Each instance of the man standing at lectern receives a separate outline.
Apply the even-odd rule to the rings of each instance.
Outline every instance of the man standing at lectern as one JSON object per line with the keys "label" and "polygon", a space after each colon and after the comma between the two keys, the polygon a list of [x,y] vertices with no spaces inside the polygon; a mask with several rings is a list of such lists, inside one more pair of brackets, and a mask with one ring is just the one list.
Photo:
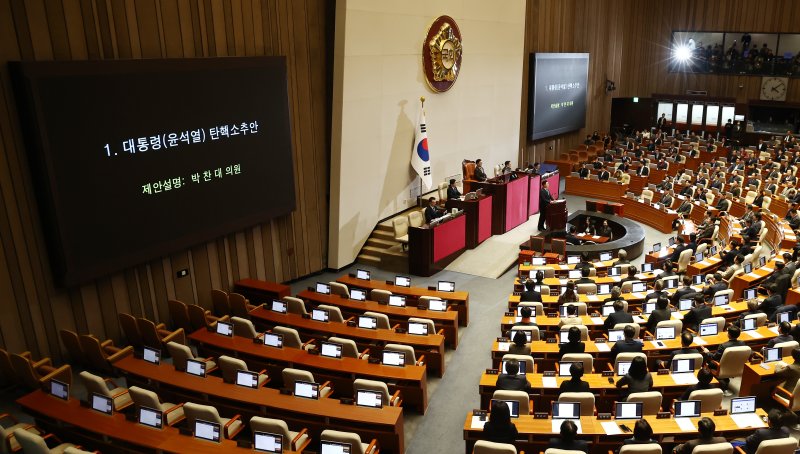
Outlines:
{"label": "man standing at lectern", "polygon": [[554,200],[548,188],[549,184],[549,181],[544,181],[541,186],[539,198],[540,198],[540,213],[538,224],[538,230],[541,231],[545,230],[544,227],[545,219],[549,204]]}

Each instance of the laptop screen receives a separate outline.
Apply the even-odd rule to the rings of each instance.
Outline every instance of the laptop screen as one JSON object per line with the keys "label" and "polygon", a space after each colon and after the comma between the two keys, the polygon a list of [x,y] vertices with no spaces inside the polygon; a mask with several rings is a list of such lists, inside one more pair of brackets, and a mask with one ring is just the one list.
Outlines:
{"label": "laptop screen", "polygon": [[406,300],[404,296],[398,295],[391,295],[390,294],[388,303],[390,306],[399,307],[405,307],[406,303]]}
{"label": "laptop screen", "polygon": [[647,288],[646,283],[642,282],[633,282],[632,285],[632,292],[636,293],[641,292],[645,292]]}
{"label": "laptop screen", "polygon": [[320,454],[350,454],[352,446],[350,444],[331,441],[321,441],[320,446]]}
{"label": "laptop screen", "polygon": [[330,286],[329,284],[321,283],[317,282],[315,288],[317,293],[326,294],[330,294]]}
{"label": "laptop screen", "polygon": [[559,376],[571,376],[570,371],[570,367],[574,364],[576,364],[576,362],[570,361],[559,361]]}
{"label": "laptop screen", "polygon": [[283,314],[287,313],[287,303],[283,301],[279,300],[272,300],[270,307],[270,311],[271,310],[278,313],[283,313]]}
{"label": "laptop screen", "polygon": [[764,348],[764,362],[772,362],[781,360],[781,355],[780,348]]}
{"label": "laptop screen", "polygon": [[220,442],[220,424],[202,420],[198,419],[194,421],[195,423],[194,431],[195,437],[215,442]]}
{"label": "laptop screen", "polygon": [[734,398],[731,401],[730,415],[731,414],[752,413],[756,411],[756,398],[753,396],[746,397]]}
{"label": "laptop screen", "polygon": [[245,370],[238,370],[236,377],[236,384],[240,386],[257,389],[258,385],[258,373]]}
{"label": "laptop screen", "polygon": [[699,252],[695,254],[695,258],[694,256],[696,262],[699,262],[703,260],[703,253],[701,252]]}
{"label": "laptop screen", "polygon": [[580,418],[580,402],[562,402],[554,401],[552,404],[552,419],[571,419]]}
{"label": "laptop screen", "polygon": [[61,399],[65,400],[69,400],[69,384],[55,379],[50,379],[50,394]]}
{"label": "laptop screen", "polygon": [[273,347],[282,348],[283,342],[283,337],[281,334],[269,333],[264,333],[263,340],[265,345]]}
{"label": "laptop screen", "polygon": [[743,273],[746,274],[750,273],[752,270],[752,264],[750,263],[746,263],[743,267]]}
{"label": "laptop screen", "polygon": [[643,304],[643,312],[646,314],[650,314],[654,311],[656,307],[656,303],[652,302],[648,303]]}
{"label": "laptop screen", "polygon": [[218,321],[216,325],[216,333],[224,336],[231,337],[233,336],[233,324],[221,321]]}
{"label": "laptop screen", "polygon": [[454,282],[446,281],[438,281],[437,286],[437,290],[443,292],[454,292],[455,290],[455,284]]}
{"label": "laptop screen", "polygon": [[91,393],[90,401],[91,403],[91,408],[96,411],[109,415],[111,415],[113,411],[113,401],[111,398],[95,393]]}
{"label": "laptop screen", "polygon": [[615,310],[612,304],[607,304],[601,307],[601,312],[602,316],[606,317],[607,316],[614,312],[615,312]]}
{"label": "laptop screen", "polygon": [[661,248],[661,244],[660,243],[656,243],[654,244],[653,245],[653,252],[660,252]]}
{"label": "laptop screen", "polygon": [[350,299],[352,299],[358,301],[365,301],[367,297],[366,291],[359,289],[350,289]]}
{"label": "laptop screen", "polygon": [[609,269],[608,275],[613,277],[614,276],[620,276],[621,274],[621,269],[619,266],[615,266],[610,268]]}
{"label": "laptop screen", "polygon": [[717,252],[717,246],[713,246],[709,248],[710,255],[715,255]]}
{"label": "laptop screen", "polygon": [[693,300],[691,299],[680,299],[678,303],[678,309],[681,311],[689,310],[691,309],[693,304]]}
{"label": "laptop screen", "polygon": [[673,278],[663,280],[663,287],[666,289],[673,289],[678,287],[678,281],[677,277]]}
{"label": "laptop screen", "polygon": [[421,335],[428,335],[428,325],[424,323],[409,322],[408,329],[408,334]]}
{"label": "laptop screen", "polygon": [[368,390],[356,390],[356,403],[358,406],[362,406],[374,408],[382,408],[382,394],[376,391]]}
{"label": "laptop screen", "polygon": [[622,376],[626,375],[632,363],[631,361],[619,361],[617,364],[617,371],[616,371],[618,376]]}
{"label": "laptop screen", "polygon": [[742,331],[756,330],[756,318],[744,318],[742,322]]}
{"label": "laptop screen", "polygon": [[613,254],[609,252],[602,252],[604,253],[600,253],[599,258],[602,261],[608,261],[612,260],[613,256]]}
{"label": "laptop screen", "polygon": [[641,419],[643,411],[643,402],[616,402],[616,410],[615,419]]}
{"label": "laptop screen", "polygon": [[641,265],[641,269],[642,273],[652,272],[653,268],[653,267],[652,263],[644,263]]}
{"label": "laptop screen", "polygon": [[610,329],[608,332],[608,338],[610,342],[615,342],[624,340],[624,330],[622,329]]}
{"label": "laptop screen", "polygon": [[766,258],[765,256],[761,256],[759,259],[759,263],[758,266],[761,267],[765,266],[766,262]]}
{"label": "laptop screen", "polygon": [[358,327],[368,329],[377,329],[377,318],[372,316],[362,316],[364,315],[358,317]]}
{"label": "laptop screen", "polygon": [[143,406],[140,406],[138,413],[138,420],[139,424],[140,424],[159,429],[163,428],[162,427],[162,411]]}
{"label": "laptop screen", "polygon": [[328,322],[329,320],[329,311],[326,309],[321,309],[317,308],[312,310],[311,315],[311,319],[317,321],[324,322]]}
{"label": "laptop screen", "polygon": [[785,321],[790,323],[790,313],[788,312],[781,312],[776,314],[776,321],[777,323],[781,323]]}
{"label": "laptop screen", "polygon": [[446,301],[438,299],[432,299],[428,301],[428,309],[434,311],[445,311],[447,307],[446,302]]}
{"label": "laptop screen", "polygon": [[[537,266],[541,266],[545,264],[547,262],[546,261],[545,257],[532,257],[531,260],[531,265]],[[536,270],[532,270],[532,272],[535,275]]]}
{"label": "laptop screen", "polygon": [[750,289],[745,289],[743,292],[743,299],[748,300],[755,299],[756,297],[756,291],[755,287]]}
{"label": "laptop screen", "polygon": [[[519,369],[517,375],[524,375],[526,374],[526,370],[527,364],[525,361],[520,361],[519,363],[518,361]],[[504,374],[508,374],[507,366],[509,362],[508,360],[504,360],[503,362],[502,360],[502,373]]]}
{"label": "laptop screen", "polygon": [[574,265],[580,263],[580,256],[576,255],[569,255],[567,258],[567,264]]}
{"label": "laptop screen", "polygon": [[568,329],[561,330],[559,333],[559,338],[560,342],[558,343],[565,343],[569,342],[568,336],[569,334],[569,327],[566,328]]}
{"label": "laptop screen", "polygon": [[253,446],[255,451],[271,453],[282,453],[282,435],[256,431],[254,433]]}
{"label": "laptop screen", "polygon": [[611,285],[609,284],[599,284],[598,287],[597,294],[600,295],[606,295],[611,293]]}
{"label": "laptop screen", "polygon": [[359,269],[357,269],[356,273],[356,277],[357,279],[366,280],[370,280],[370,271]]}
{"label": "laptop screen", "polygon": [[395,279],[395,285],[397,286],[406,287],[410,287],[411,285],[411,281],[409,277],[403,276],[396,276]]}
{"label": "laptop screen", "polygon": [[580,279],[582,275],[581,270],[569,270],[568,273],[568,278],[571,279]]}
{"label": "laptop screen", "polygon": [[670,237],[668,240],[668,242],[669,246],[673,246],[675,244],[676,238],[674,237]]}
{"label": "laptop screen", "polygon": [[515,337],[517,332],[522,332],[526,337],[526,342],[530,344],[532,337],[532,335],[530,330],[511,330],[509,333],[509,338],[512,339]]}
{"label": "laptop screen", "polygon": [[342,358],[342,345],[337,343],[325,342],[321,343],[320,355],[323,356],[333,358]]}
{"label": "laptop screen", "polygon": [[519,402],[515,400],[509,400],[491,399],[491,406],[493,407],[496,405],[502,405],[504,404],[508,406],[510,413],[511,418],[519,418]]}
{"label": "laptop screen", "polygon": [[143,359],[146,361],[156,365],[160,364],[160,354],[161,354],[160,350],[155,349],[148,347],[143,347]]}
{"label": "laptop screen", "polygon": [[675,326],[665,326],[663,327],[656,327],[656,340],[666,340],[675,339]]}
{"label": "laptop screen", "polygon": [[319,384],[310,382],[300,381],[299,380],[295,382],[294,393],[295,396],[300,397],[311,399],[319,399]]}
{"label": "laptop screen", "polygon": [[718,325],[715,323],[706,323],[700,325],[699,330],[700,337],[705,336],[710,336],[718,334]]}
{"label": "laptop screen", "polygon": [[674,417],[700,417],[701,401],[697,400],[689,400],[687,401],[675,401],[675,413]]}
{"label": "laptop screen", "polygon": [[672,360],[672,373],[679,373],[694,372],[694,358],[686,358],[682,359]]}
{"label": "laptop screen", "polygon": [[699,275],[694,275],[692,278],[692,284],[695,285],[702,285],[702,284],[704,281],[705,276],[703,275],[697,274]]}
{"label": "laptop screen", "polygon": [[186,359],[186,372],[192,375],[201,377],[205,377],[206,369],[206,362],[190,359]]}
{"label": "laptop screen", "polygon": [[382,353],[382,362],[384,365],[399,366],[405,366],[405,359],[404,361],[405,354],[401,352],[392,351],[384,350]]}
{"label": "laptop screen", "polygon": [[715,306],[719,306],[726,305],[729,303],[729,296],[726,294],[722,295],[719,295],[714,297]]}

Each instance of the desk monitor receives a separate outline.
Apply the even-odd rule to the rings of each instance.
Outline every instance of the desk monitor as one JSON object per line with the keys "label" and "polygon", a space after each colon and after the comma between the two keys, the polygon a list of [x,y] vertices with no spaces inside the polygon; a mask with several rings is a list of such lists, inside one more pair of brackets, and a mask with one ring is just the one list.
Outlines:
{"label": "desk monitor", "polygon": [[613,256],[614,255],[610,252],[601,252],[599,256],[600,261],[608,261],[612,260]]}
{"label": "desk monitor", "polygon": [[512,339],[515,337],[517,332],[522,332],[526,337],[526,343],[530,343],[532,339],[532,331],[530,330],[514,330],[512,329],[509,333],[509,338]]}
{"label": "desk monitor", "polygon": [[324,309],[314,308],[311,313],[311,319],[317,321],[324,322],[328,322],[330,315],[328,309]]}
{"label": "desk monitor", "polygon": [[579,279],[582,277],[582,273],[581,270],[569,270],[568,273],[568,278],[571,279]]}
{"label": "desk monitor", "polygon": [[536,311],[536,306],[519,305],[518,307],[517,305],[517,315],[518,317],[522,317],[522,313],[521,313],[523,308],[526,307],[531,310],[531,317],[534,318],[537,316]]}
{"label": "desk monitor", "polygon": [[[541,266],[546,264],[546,258],[544,257],[532,257],[531,260],[531,265],[537,266]],[[537,270],[532,270],[533,276],[531,277],[535,277],[535,274]]]}
{"label": "desk monitor", "polygon": [[283,335],[274,333],[264,333],[263,340],[264,344],[271,347],[282,348],[283,344]]}
{"label": "desk monitor", "polygon": [[651,263],[643,263],[641,266],[641,272],[644,273],[652,272],[653,270],[653,264]]}
{"label": "desk monitor", "polygon": [[91,408],[96,411],[109,415],[113,414],[113,400],[110,398],[100,394],[95,393],[91,393],[90,398]]}
{"label": "desk monitor", "polygon": [[258,388],[258,373],[245,370],[237,370],[236,375],[236,379],[235,383],[240,386],[254,389]]}
{"label": "desk monitor", "polygon": [[308,382],[297,380],[299,381],[295,381],[294,392],[294,396],[301,397],[311,399],[319,399],[319,383]]}
{"label": "desk monitor", "polygon": [[684,311],[689,310],[692,308],[693,304],[693,300],[691,299],[680,299],[678,303],[678,310],[680,311]]}
{"label": "desk monitor", "polygon": [[424,323],[413,322],[409,322],[408,327],[408,333],[416,335],[428,335],[428,324]]}
{"label": "desk monitor", "polygon": [[396,286],[405,287],[410,287],[411,285],[411,281],[410,277],[397,275],[395,278],[395,284]]}
{"label": "desk monitor", "polygon": [[704,323],[699,325],[699,334],[701,337],[706,336],[712,336],[718,334],[718,327],[717,323]]}
{"label": "desk monitor", "polygon": [[752,263],[745,263],[743,267],[743,274],[747,274],[751,272],[752,272]]}
{"label": "desk monitor", "polygon": [[712,256],[716,254],[718,250],[718,249],[716,245],[709,247],[709,254]]}
{"label": "desk monitor", "polygon": [[703,259],[703,253],[701,252],[697,252],[694,257],[696,263],[697,262],[701,262]]}
{"label": "desk monitor", "polygon": [[254,450],[258,452],[277,453],[283,453],[282,444],[282,435],[256,431],[253,434],[253,444]]}
{"label": "desk monitor", "polygon": [[192,375],[201,377],[205,377],[206,373],[206,364],[204,361],[200,361],[192,359],[187,359],[186,364],[186,372]]}
{"label": "desk monitor", "polygon": [[609,284],[599,284],[598,287],[597,294],[600,295],[605,295],[610,294],[611,290],[611,285]]}
{"label": "desk monitor", "polygon": [[675,326],[663,326],[656,328],[656,340],[668,340],[675,339]]}
{"label": "desk monitor", "polygon": [[781,312],[776,314],[776,322],[779,324],[785,321],[791,323],[790,319],[790,315],[792,315],[788,312]]}
{"label": "desk monitor", "polygon": [[139,424],[158,429],[161,429],[163,426],[163,415],[162,411],[152,408],[144,406],[140,406],[138,409],[137,419]]}
{"label": "desk monitor", "polygon": [[752,396],[747,397],[733,398],[731,401],[730,414],[752,413],[756,411],[756,397]]}
{"label": "desk monitor", "polygon": [[69,384],[55,379],[50,379],[50,394],[61,399],[65,400],[69,400]]}
{"label": "desk monitor", "polygon": [[743,299],[746,300],[751,300],[756,298],[757,290],[754,288],[749,288],[751,289],[747,289],[743,290]]}
{"label": "desk monitor", "polygon": [[621,268],[618,266],[614,266],[608,269],[608,276],[614,277],[622,275],[621,274]]}
{"label": "desk monitor", "polygon": [[370,280],[370,271],[361,269],[357,269],[356,273],[356,277],[357,279],[366,280]]}
{"label": "desk monitor", "polygon": [[671,363],[672,367],[672,373],[681,373],[694,372],[694,366],[695,358],[685,358],[683,359],[673,359]]}
{"label": "desk monitor", "polygon": [[233,325],[234,324],[222,321],[218,321],[216,325],[216,333],[228,337],[232,337],[234,333],[233,332]]}
{"label": "desk monitor", "polygon": [[367,292],[364,290],[358,289],[352,288],[354,289],[350,289],[350,299],[357,301],[365,301],[367,298]]}
{"label": "desk monitor", "polygon": [[669,247],[674,246],[676,239],[677,238],[673,236],[668,239],[668,245],[671,246]]}
{"label": "desk monitor", "polygon": [[377,329],[377,318],[372,316],[366,316],[362,315],[358,317],[358,327],[366,329]]}
{"label": "desk monitor", "polygon": [[570,342],[568,338],[570,325],[565,325],[565,328],[562,328],[559,333],[559,343],[565,343]]}
{"label": "desk monitor", "polygon": [[490,403],[490,409],[496,405],[507,405],[509,409],[511,418],[519,418],[519,402],[515,400],[508,400],[492,399]]}
{"label": "desk monitor", "polygon": [[698,275],[694,275],[692,278],[692,285],[702,285],[705,279],[705,275],[699,274]]}
{"label": "desk monitor", "polygon": [[660,203],[655,203],[652,205],[656,210],[660,210],[662,206]]}
{"label": "desk monitor", "polygon": [[647,288],[645,282],[638,281],[634,281],[632,284],[632,291],[633,293],[646,292]]}
{"label": "desk monitor", "polygon": [[389,306],[398,307],[405,307],[406,305],[406,300],[405,296],[399,295],[390,295],[389,297],[388,304]]}
{"label": "desk monitor", "polygon": [[552,419],[576,419],[580,418],[580,402],[565,402],[553,401],[552,404]]}
{"label": "desk monitor", "polygon": [[675,412],[674,417],[700,417],[701,401],[697,400],[688,400],[686,401],[675,401],[674,408],[675,406]]}
{"label": "desk monitor", "polygon": [[361,406],[373,408],[382,408],[382,393],[377,391],[360,389],[356,391],[356,405]]}
{"label": "desk monitor", "polygon": [[317,282],[316,285],[315,289],[317,293],[324,294],[330,294],[330,285],[328,284]]}
{"label": "desk monitor", "polygon": [[656,303],[654,302],[648,302],[650,303],[645,303],[643,306],[643,310],[644,314],[650,314],[654,311],[656,307]]}
{"label": "desk monitor", "polygon": [[758,268],[765,266],[766,262],[766,258],[765,256],[761,256],[759,259]]}
{"label": "desk monitor", "polygon": [[351,454],[352,445],[348,443],[343,443],[331,441],[324,441],[324,440],[320,442],[320,454]]}
{"label": "desk monitor", "polygon": [[622,329],[610,329],[608,332],[608,340],[611,342],[623,341],[625,339],[624,334],[624,330]]}
{"label": "desk monitor", "polygon": [[405,366],[405,353],[401,352],[385,350],[382,353],[382,365],[401,366]]}
{"label": "desk monitor", "polygon": [[570,361],[559,361],[559,373],[558,375],[563,377],[567,377],[571,376],[570,372],[570,368],[572,365],[577,363],[578,362]]}
{"label": "desk monitor", "polygon": [[728,305],[729,303],[729,295],[725,294],[721,295],[714,296],[714,300],[715,306],[721,306]]}
{"label": "desk monitor", "polygon": [[279,300],[272,300],[271,304],[270,305],[270,310],[274,312],[285,314],[288,312],[288,305],[285,301]]}
{"label": "desk monitor", "polygon": [[756,323],[756,318],[746,318],[742,320],[742,328],[741,326],[742,331],[749,331],[754,330],[757,328]]}
{"label": "desk monitor", "polygon": [[618,376],[622,376],[626,375],[632,363],[632,361],[618,361],[617,364],[617,368],[616,372]]}
{"label": "desk monitor", "polygon": [[674,278],[662,279],[664,289],[674,289],[678,287],[678,279],[679,278],[675,277]]}
{"label": "desk monitor", "polygon": [[616,408],[615,419],[641,419],[643,414],[643,402],[616,402]]}
{"label": "desk monitor", "polygon": [[220,442],[220,424],[208,421],[206,421],[199,419],[195,419],[194,432],[195,437],[206,440],[216,442]]}
{"label": "desk monitor", "polygon": [[443,292],[454,292],[455,290],[455,284],[454,282],[446,281],[438,281],[437,284],[437,290]]}
{"label": "desk monitor", "polygon": [[781,360],[781,348],[769,348],[765,347],[763,350],[764,361],[765,363],[769,362],[773,362]]}
{"label": "desk monitor", "polygon": [[143,349],[143,359],[148,362],[156,365],[160,364],[161,351],[157,349],[150,348],[145,346]]}
{"label": "desk monitor", "polygon": [[[519,366],[519,370],[517,374],[518,375],[524,375],[526,374],[527,362],[523,361],[518,362]],[[502,373],[504,374],[508,374],[507,366],[509,362],[509,360],[506,360],[502,361]]]}
{"label": "desk monitor", "polygon": [[447,310],[447,305],[446,301],[439,299],[431,299],[429,300],[428,301],[428,310],[434,311],[438,311],[442,312]]}
{"label": "desk monitor", "polygon": [[342,345],[338,343],[328,342],[321,342],[320,355],[325,357],[334,358],[338,359],[342,357]]}
{"label": "desk monitor", "polygon": [[[563,305],[559,307],[559,315],[562,317],[566,317],[568,316],[568,312],[567,305]],[[566,287],[562,287],[562,291],[561,293],[563,294]]]}
{"label": "desk monitor", "polygon": [[661,248],[661,243],[654,243],[653,246],[653,252],[655,253],[660,252]]}
{"label": "desk monitor", "polygon": [[615,308],[614,310],[613,304],[606,304],[601,307],[601,316],[606,317],[615,312]]}
{"label": "desk monitor", "polygon": [[575,265],[579,263],[580,263],[580,258],[582,258],[578,255],[568,255],[567,258],[567,264],[571,265]]}

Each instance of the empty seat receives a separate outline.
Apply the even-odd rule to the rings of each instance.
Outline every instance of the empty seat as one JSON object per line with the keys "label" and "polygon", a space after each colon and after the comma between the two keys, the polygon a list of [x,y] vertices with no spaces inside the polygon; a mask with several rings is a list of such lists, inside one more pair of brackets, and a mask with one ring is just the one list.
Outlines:
{"label": "empty seat", "polygon": [[229,439],[234,439],[239,432],[244,428],[240,415],[236,415],[232,418],[222,418],[215,407],[187,402],[183,406],[188,426],[193,429],[197,419],[219,424],[222,431],[222,437]]}
{"label": "empty seat", "polygon": [[176,370],[185,371],[187,366],[187,360],[189,359],[206,362],[206,374],[217,368],[216,363],[210,358],[203,358],[195,357],[190,347],[173,342],[169,342],[166,347],[173,360],[173,364]]}
{"label": "empty seat", "polygon": [[72,376],[71,367],[68,363],[56,369],[51,366],[50,358],[45,358],[33,364],[29,357],[18,354],[9,355],[11,364],[14,370],[15,376],[20,383],[30,389],[43,389],[49,384],[50,380],[55,379],[70,384],[72,383]]}
{"label": "empty seat", "polygon": [[91,335],[81,335],[79,339],[86,363],[85,366],[89,369],[107,374],[115,374],[113,363],[122,358],[133,353],[133,346],[128,346],[122,349],[115,347],[112,341],[108,340],[101,343],[97,338]]}
{"label": "empty seat", "polygon": [[388,304],[389,298],[392,294],[392,292],[386,290],[380,289],[372,289],[370,293],[370,299],[379,303]]}
{"label": "empty seat", "polygon": [[[304,370],[287,367],[283,369],[282,374],[284,388],[288,388],[294,390],[295,382],[300,381],[315,383],[316,382],[312,373]],[[329,396],[333,391],[329,382],[320,383],[319,392],[319,397],[322,398]]]}
{"label": "empty seat", "polygon": [[23,453],[28,454],[57,453],[63,453],[66,448],[71,447],[75,447],[75,445],[70,443],[62,443],[55,435],[51,434],[45,436],[49,439],[52,438],[58,444],[53,448],[49,448],[45,440],[45,438],[30,431],[22,429],[17,429],[13,432],[16,440],[21,447]]}
{"label": "empty seat", "polygon": [[136,318],[138,328],[145,346],[156,349],[163,349],[164,345],[170,342],[174,342],[186,345],[185,332],[181,327],[174,331],[170,331],[163,328],[163,324],[156,325],[153,321],[143,318]]}
{"label": "empty seat", "polygon": [[33,432],[36,435],[42,435],[42,431],[35,426],[27,423],[20,423],[12,414],[4,413],[0,415],[0,420],[6,425],[0,424],[0,443],[2,443],[2,447],[0,447],[0,453],[6,454],[19,451],[21,448],[14,435],[14,430],[25,430]]}
{"label": "empty seat", "polygon": [[234,316],[229,319],[233,325],[234,335],[244,337],[250,339],[258,337],[258,333],[255,328],[253,322],[247,319],[236,316]]}
{"label": "empty seat", "polygon": [[723,393],[722,389],[716,388],[712,389],[696,390],[690,393],[688,400],[701,400],[701,412],[704,413],[712,412],[722,407]]}
{"label": "empty seat", "polygon": [[306,309],[305,304],[303,300],[299,298],[288,296],[281,299],[287,303],[287,312],[290,313],[300,315],[304,315],[308,313]]}
{"label": "empty seat", "polygon": [[378,452],[377,440],[373,439],[369,444],[362,443],[361,437],[355,433],[338,431],[327,429],[322,431],[320,437],[322,441],[330,441],[348,444],[351,446],[351,454],[373,454]]}
{"label": "empty seat", "polygon": [[329,305],[325,304],[319,304],[316,308],[321,309],[328,311],[329,317],[329,322],[340,323],[344,322],[344,318],[339,307]]}
{"label": "empty seat", "polygon": [[217,316],[231,315],[231,310],[228,298],[227,292],[217,289],[212,289],[211,294],[213,310],[214,314]]}
{"label": "empty seat", "polygon": [[517,454],[516,448],[513,444],[492,442],[484,440],[477,440],[475,443],[472,453],[475,454]]}
{"label": "empty seat", "polygon": [[385,406],[395,406],[400,407],[402,404],[402,400],[399,389],[393,395],[389,393],[388,387],[386,383],[379,381],[363,379],[356,379],[353,384],[354,394],[359,390],[363,390],[376,391],[380,393],[382,397],[382,404]]}
{"label": "empty seat", "polygon": [[314,348],[314,338],[304,343],[302,342],[298,332],[296,329],[282,326],[275,326],[272,331],[277,334],[281,334],[283,338],[283,346],[285,347],[302,349],[307,350]]}
{"label": "empty seat", "polygon": [[366,360],[369,359],[369,349],[365,349],[363,352],[359,352],[357,345],[354,340],[332,336],[328,338],[328,342],[337,343],[342,345],[342,356]]}
{"label": "empty seat", "polygon": [[400,242],[404,249],[407,245],[408,241],[408,234],[409,222],[407,216],[401,215],[396,217],[392,220],[392,224],[394,233],[394,237],[396,241]]}
{"label": "empty seat", "polygon": [[558,402],[576,402],[580,403],[580,416],[593,416],[595,411],[594,409],[595,405],[595,395],[590,392],[563,392],[558,397]]}
{"label": "empty seat", "polygon": [[[217,360],[222,373],[223,381],[227,383],[236,383],[236,380],[238,371],[250,371],[245,361],[243,360],[225,355],[220,355]],[[265,370],[263,370],[258,373],[258,387],[262,386],[269,380]]]}
{"label": "empty seat", "polygon": [[[424,223],[424,217],[421,211],[416,210],[409,212],[408,217],[409,227],[421,227]],[[447,200],[445,198],[440,200]]]}
{"label": "empty seat", "polygon": [[659,391],[650,391],[646,392],[631,393],[627,398],[627,402],[643,402],[643,415],[653,415],[661,411],[662,395]]}
{"label": "empty seat", "polygon": [[187,305],[181,301],[172,299],[168,301],[168,307],[173,327],[174,326],[189,331],[193,329],[189,318]]}
{"label": "empty seat", "polygon": [[185,418],[183,408],[183,404],[176,404],[165,402],[161,402],[158,396],[155,392],[134,386],[131,386],[128,390],[132,400],[137,408],[144,407],[153,408],[162,411],[167,425],[172,426],[184,420]]}
{"label": "empty seat", "polygon": [[366,316],[373,317],[377,320],[377,329],[391,329],[390,321],[387,315],[377,312],[367,311],[362,315]]}
{"label": "empty seat", "polygon": [[436,334],[436,330],[434,322],[430,319],[414,317],[409,317],[409,323],[418,323],[426,325],[428,334]]}
{"label": "empty seat", "polygon": [[256,306],[250,304],[248,300],[242,295],[238,293],[230,293],[228,296],[228,301],[230,307],[231,315],[246,319],[249,319],[249,312],[256,308]]}
{"label": "empty seat", "polygon": [[414,349],[411,347],[406,345],[389,343],[384,346],[384,350],[395,351],[399,352],[404,353],[404,361],[405,365],[423,365],[425,356],[421,355],[419,359],[417,359]]}
{"label": "empty seat", "polygon": [[349,298],[349,290],[347,285],[338,282],[332,281],[328,283],[330,287],[331,294],[339,296],[345,298]]}
{"label": "empty seat", "polygon": [[87,371],[81,371],[80,377],[88,393],[95,393],[113,400],[114,411],[119,411],[133,404],[131,397],[127,388],[118,386],[109,378],[104,379]]}
{"label": "empty seat", "polygon": [[298,432],[294,432],[289,429],[287,424],[283,420],[254,416],[250,420],[250,427],[252,432],[260,432],[273,433],[282,436],[282,448],[284,451],[288,450],[300,452],[304,450],[309,444],[311,440],[307,433],[307,429],[305,428]]}

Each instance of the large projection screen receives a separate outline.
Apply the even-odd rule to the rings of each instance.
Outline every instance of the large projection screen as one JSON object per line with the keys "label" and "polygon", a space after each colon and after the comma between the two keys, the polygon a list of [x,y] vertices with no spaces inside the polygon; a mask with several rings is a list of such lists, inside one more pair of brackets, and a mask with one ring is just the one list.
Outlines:
{"label": "large projection screen", "polygon": [[530,56],[529,103],[529,138],[536,140],[580,129],[585,126],[589,53],[535,53]]}

